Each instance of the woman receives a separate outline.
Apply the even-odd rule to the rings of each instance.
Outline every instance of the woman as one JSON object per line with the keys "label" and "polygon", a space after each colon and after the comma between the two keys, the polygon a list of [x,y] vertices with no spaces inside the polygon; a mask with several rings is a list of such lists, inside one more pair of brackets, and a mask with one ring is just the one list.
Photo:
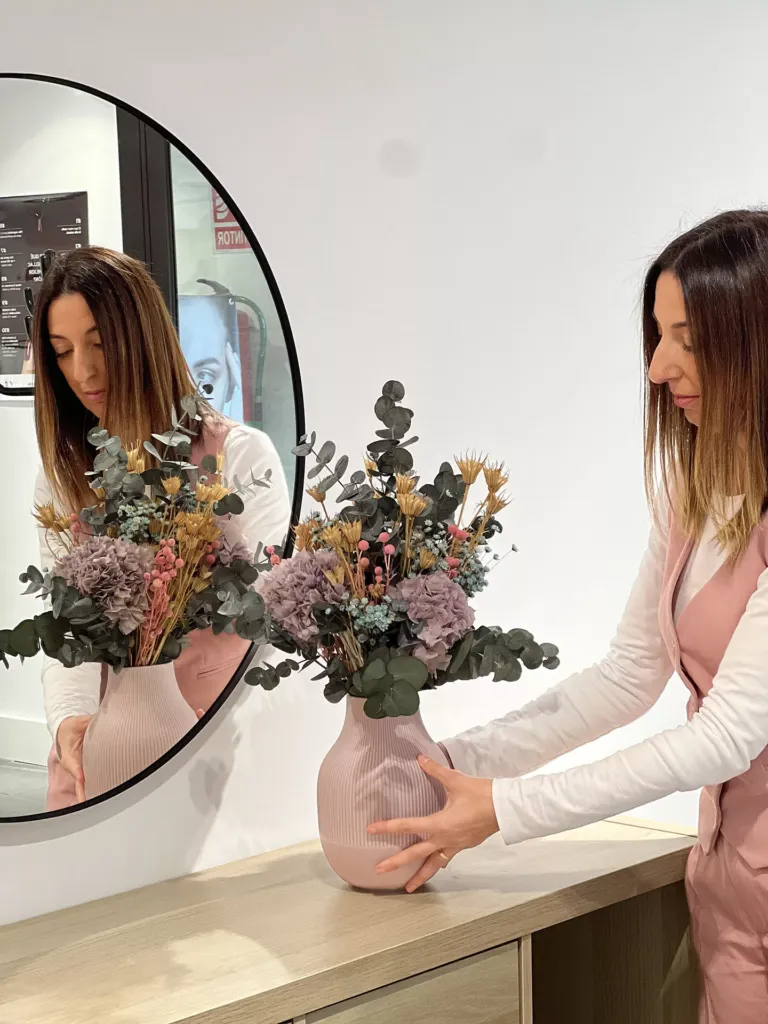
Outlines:
{"label": "woman", "polygon": [[[763,1024],[768,1018],[768,749],[768,356],[768,213],[732,212],[715,217],[674,241],[651,266],[644,285],[643,330],[648,382],[646,404],[646,477],[655,519],[650,544],[612,648],[602,663],[569,679],[523,709],[444,743],[455,772],[427,761],[422,767],[444,784],[448,797],[445,809],[431,818],[374,824],[373,833],[417,833],[428,838],[382,864],[381,871],[429,857],[408,888],[419,887],[460,850],[477,845],[498,830],[508,844],[581,826],[670,794],[702,788],[698,843],[690,857],[687,882],[694,932],[704,980],[701,1020],[713,1024]],[[524,773],[637,718],[653,705],[675,671],[690,689],[687,723],[597,762],[555,774],[520,779]]]}
{"label": "woman", "polygon": [[[94,454],[85,437],[92,426],[101,424],[128,443],[168,430],[184,396],[196,391],[162,295],[143,265],[122,254],[94,247],[77,250],[58,258],[46,276],[35,306],[33,328],[36,429],[42,464],[35,494],[36,506],[52,501],[61,511],[75,512],[94,501],[84,473],[91,468]],[[227,524],[226,542],[254,550],[257,544],[282,544],[289,526],[290,502],[278,455],[266,434],[228,420],[201,403],[202,427],[192,445],[192,459],[198,464],[204,455],[222,453],[224,479],[260,477],[271,468],[272,485],[245,497],[245,511]],[[46,717],[54,743],[49,760],[48,811],[68,806],[83,799],[82,738],[100,700],[101,665],[87,664],[69,669],[47,658],[42,672]],[[178,683],[188,703],[202,715],[222,691],[250,645],[236,635],[195,633],[175,665]],[[41,559],[50,568],[56,556],[41,528]]]}

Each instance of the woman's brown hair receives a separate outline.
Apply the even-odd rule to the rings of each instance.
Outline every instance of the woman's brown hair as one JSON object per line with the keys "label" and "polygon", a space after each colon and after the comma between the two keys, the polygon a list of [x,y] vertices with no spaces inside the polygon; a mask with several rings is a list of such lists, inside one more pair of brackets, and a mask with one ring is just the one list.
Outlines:
{"label": "woman's brown hair", "polygon": [[[648,371],[660,338],[654,314],[656,286],[661,273],[673,273],[682,288],[691,342],[701,385],[702,410],[700,427],[691,425],[674,403],[669,389],[646,380],[645,427],[645,460],[646,486],[652,505],[661,484],[672,505],[682,530],[699,540],[707,517],[716,523],[718,541],[733,562],[745,551],[750,535],[764,515],[768,493],[768,212],[743,210],[719,214],[677,238],[655,260],[647,273],[643,293],[643,328],[645,364]],[[744,495],[739,512],[729,520],[724,510],[723,498]]]}
{"label": "woman's brown hair", "polygon": [[74,512],[94,501],[85,473],[91,469],[95,452],[86,441],[89,430],[98,423],[96,417],[84,408],[67,383],[57,363],[47,330],[50,305],[62,295],[79,294],[85,299],[96,324],[103,350],[107,377],[106,405],[102,425],[128,445],[170,428],[173,406],[179,411],[182,397],[195,394],[196,390],[163,296],[143,264],[129,256],[100,247],[86,247],[58,257],[46,275],[35,305],[32,332],[35,372],[35,424],[43,468],[62,505]]}

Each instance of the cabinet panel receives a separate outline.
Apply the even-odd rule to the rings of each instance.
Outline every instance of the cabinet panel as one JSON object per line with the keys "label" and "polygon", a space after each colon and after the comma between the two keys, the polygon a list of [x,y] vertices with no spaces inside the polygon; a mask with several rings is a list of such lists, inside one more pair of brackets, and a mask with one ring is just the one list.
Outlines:
{"label": "cabinet panel", "polygon": [[698,976],[689,931],[689,916],[682,881],[535,933],[532,943],[533,999],[536,1024],[643,1024],[695,1024],[698,1018]]}
{"label": "cabinet panel", "polygon": [[519,945],[515,942],[496,949],[426,973],[308,1015],[301,1024],[399,1024],[406,1019],[422,1024],[520,1024]]}

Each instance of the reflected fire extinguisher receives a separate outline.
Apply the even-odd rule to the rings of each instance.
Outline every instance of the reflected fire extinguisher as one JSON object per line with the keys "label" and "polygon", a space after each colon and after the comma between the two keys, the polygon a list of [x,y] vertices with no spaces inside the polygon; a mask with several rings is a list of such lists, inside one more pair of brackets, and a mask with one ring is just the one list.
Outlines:
{"label": "reflected fire extinguisher", "polygon": [[267,341],[267,324],[263,313],[259,306],[247,297],[233,294],[230,290],[219,282],[209,279],[198,279],[198,283],[209,286],[215,294],[229,297],[237,304],[246,305],[254,314],[257,322],[258,346],[251,344],[255,325],[250,315],[241,309],[237,313],[238,339],[242,379],[243,409],[243,417],[245,421],[259,427],[263,427],[263,380]]}

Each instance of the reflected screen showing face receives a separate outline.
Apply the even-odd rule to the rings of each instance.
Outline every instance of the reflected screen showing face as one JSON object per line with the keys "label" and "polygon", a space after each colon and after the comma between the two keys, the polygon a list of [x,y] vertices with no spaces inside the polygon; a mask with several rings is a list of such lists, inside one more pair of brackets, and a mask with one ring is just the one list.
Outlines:
{"label": "reflected screen showing face", "polygon": [[243,421],[242,383],[236,306],[232,297],[225,295],[211,295],[195,296],[181,295],[179,299],[179,335],[182,349],[195,381],[201,393],[217,411],[237,421]]}

